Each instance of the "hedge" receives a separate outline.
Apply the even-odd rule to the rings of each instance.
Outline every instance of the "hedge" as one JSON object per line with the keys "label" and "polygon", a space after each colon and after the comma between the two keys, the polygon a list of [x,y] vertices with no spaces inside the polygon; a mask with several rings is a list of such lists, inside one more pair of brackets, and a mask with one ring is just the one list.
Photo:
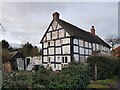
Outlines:
{"label": "hedge", "polygon": [[116,58],[109,56],[90,56],[92,57],[88,57],[87,61],[88,65],[90,68],[90,75],[91,79],[95,79],[95,63],[97,67],[97,79],[100,79],[101,80],[109,78],[115,75],[116,75],[117,60]]}
{"label": "hedge", "polygon": [[33,83],[34,87],[39,88],[39,86],[42,87],[40,86],[44,86],[44,88],[60,89],[61,88],[85,88],[89,83],[89,70],[87,66],[85,64],[81,63],[75,63],[73,64],[74,63],[70,64],[69,63],[68,67],[64,68],[62,71],[56,72],[43,70],[44,72],[44,74],[39,72],[36,72],[40,74],[35,74],[34,78],[35,82]]}
{"label": "hedge", "polygon": [[22,71],[18,72],[7,73],[3,73],[3,89],[6,88],[15,88],[17,89],[22,88],[27,89],[28,87],[37,89],[39,90],[39,88],[48,88],[57,89],[64,88],[62,89],[67,88],[85,88],[89,83],[90,78],[89,77],[89,70],[87,66],[85,64],[81,63],[71,63],[67,65],[69,66],[65,68],[61,71],[58,71],[54,72],[50,70],[44,69],[46,68],[41,68],[39,71],[33,72]]}

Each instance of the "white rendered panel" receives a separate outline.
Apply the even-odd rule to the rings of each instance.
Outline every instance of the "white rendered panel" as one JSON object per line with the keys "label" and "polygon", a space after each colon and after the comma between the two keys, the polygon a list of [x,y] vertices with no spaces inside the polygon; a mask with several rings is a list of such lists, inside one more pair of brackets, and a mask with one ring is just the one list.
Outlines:
{"label": "white rendered panel", "polygon": [[43,58],[43,62],[48,62],[47,56],[44,56]]}
{"label": "white rendered panel", "polygon": [[58,32],[57,31],[53,31],[52,34],[52,39],[57,39],[58,35]]}
{"label": "white rendered panel", "polygon": [[65,45],[67,46],[62,46],[63,55],[64,54],[70,54],[70,45]]}
{"label": "white rendered panel", "polygon": [[63,38],[65,39],[61,39],[62,44],[66,44],[70,43],[70,38]]}
{"label": "white rendered panel", "polygon": [[56,46],[61,46],[61,40],[56,40],[55,43]]}
{"label": "white rendered panel", "polygon": [[59,38],[66,37],[64,36],[65,30],[64,29],[60,30],[59,31]]}

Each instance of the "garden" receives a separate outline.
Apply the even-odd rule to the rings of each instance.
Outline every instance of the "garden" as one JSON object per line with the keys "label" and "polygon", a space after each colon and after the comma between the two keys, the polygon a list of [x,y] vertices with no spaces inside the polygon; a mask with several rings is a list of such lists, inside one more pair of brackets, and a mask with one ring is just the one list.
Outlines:
{"label": "garden", "polygon": [[[25,89],[30,88],[37,88],[35,89],[44,88],[51,88],[55,89],[64,88],[117,88],[117,84],[118,78],[120,75],[120,69],[119,71],[120,65],[120,59],[112,57],[94,56],[93,57],[89,57],[87,61],[87,64],[83,63],[73,62],[69,63],[67,67],[63,68],[63,70],[62,71],[58,71],[54,72],[50,70],[48,70],[43,67],[41,67],[39,71],[19,71],[8,73],[3,72],[3,83],[2,87],[4,88],[8,88],[12,90],[12,88],[21,88]],[[97,69],[94,68],[96,67]],[[97,74],[96,72],[97,70]]]}

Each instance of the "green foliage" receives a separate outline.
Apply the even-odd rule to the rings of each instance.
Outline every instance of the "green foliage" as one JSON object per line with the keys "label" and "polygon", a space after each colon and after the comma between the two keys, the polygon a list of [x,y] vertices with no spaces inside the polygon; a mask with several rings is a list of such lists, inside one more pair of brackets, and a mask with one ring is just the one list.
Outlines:
{"label": "green foliage", "polygon": [[116,72],[119,77],[120,77],[120,56],[117,61],[117,67]]}
{"label": "green foliage", "polygon": [[34,46],[30,43],[28,42],[26,43],[24,45],[23,44],[21,49],[19,49],[24,55],[25,56],[35,56],[39,55],[39,52],[37,46],[32,47]]}
{"label": "green foliage", "polygon": [[37,86],[38,85],[42,85],[46,88],[52,88],[56,89],[61,88],[82,88],[86,87],[89,83],[89,74],[88,67],[82,63],[77,63],[79,64],[75,63],[77,64],[69,64],[69,66],[65,68],[61,71],[59,72],[55,72],[48,70],[45,69],[40,72],[36,72],[40,74],[34,74],[38,76],[34,76],[34,79],[35,81],[33,85]]}
{"label": "green foliage", "polygon": [[11,46],[9,44],[6,40],[2,40],[0,43],[0,46],[2,46],[2,48],[7,49]]}
{"label": "green foliage", "polygon": [[51,88],[55,89],[66,88],[85,88],[89,83],[89,70],[87,66],[85,64],[81,63],[71,63],[67,66],[69,67],[64,68],[62,71],[58,71],[54,72],[50,70],[44,69],[46,68],[41,68],[40,71],[34,72],[21,71],[21,72],[4,73],[3,74],[3,88],[25,88],[29,87],[36,88]]}
{"label": "green foliage", "polygon": [[94,79],[95,75],[95,62],[97,65],[97,79],[106,79],[114,76],[116,73],[117,59],[112,57],[98,56],[91,56],[93,57],[89,57],[87,61],[88,65],[90,68],[90,75],[91,79]]}
{"label": "green foliage", "polygon": [[94,89],[102,88],[100,89],[111,88],[105,85],[94,84],[90,84],[87,88],[96,88]]}

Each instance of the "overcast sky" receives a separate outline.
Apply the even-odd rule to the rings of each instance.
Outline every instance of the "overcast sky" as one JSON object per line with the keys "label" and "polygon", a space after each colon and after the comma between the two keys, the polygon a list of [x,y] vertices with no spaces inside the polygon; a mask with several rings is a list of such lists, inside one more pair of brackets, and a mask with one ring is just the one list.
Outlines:
{"label": "overcast sky", "polygon": [[[0,36],[0,40],[4,39],[11,43],[14,47],[17,44],[23,44],[27,42],[27,41],[33,44],[34,45],[40,46],[40,41],[43,36],[49,25],[52,20],[52,14],[57,11],[58,12],[60,13],[60,18],[74,25],[87,31],[90,31],[91,26],[94,25],[96,29],[96,34],[102,38],[103,39],[104,39],[109,35],[116,34],[117,36],[118,32],[118,3],[116,2],[80,2],[70,3],[66,2],[62,3],[48,2],[45,3],[41,2],[5,2],[1,4],[0,3],[0,8],[2,11],[2,15],[0,12],[0,14],[3,17],[0,17],[0,21],[4,27],[6,31],[1,33],[3,34],[1,35]],[[2,31],[2,29],[0,26],[0,31]]]}

